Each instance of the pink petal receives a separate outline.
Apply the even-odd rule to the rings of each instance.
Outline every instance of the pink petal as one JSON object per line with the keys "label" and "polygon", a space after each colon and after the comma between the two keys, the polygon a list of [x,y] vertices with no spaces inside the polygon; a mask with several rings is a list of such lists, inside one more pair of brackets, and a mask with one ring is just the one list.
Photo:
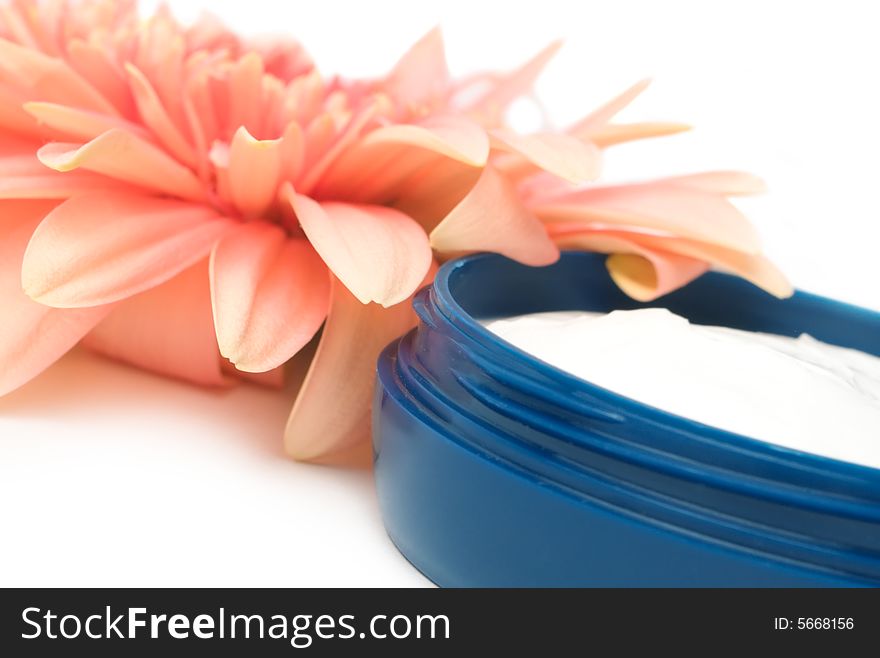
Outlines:
{"label": "pink petal", "polygon": [[693,240],[665,238],[657,236],[646,236],[638,238],[640,242],[652,248],[663,248],[673,252],[694,258],[702,259],[716,266],[734,273],[779,298],[785,298],[793,295],[793,288],[785,276],[771,261],[761,254],[746,253]]}
{"label": "pink petal", "polygon": [[721,194],[727,196],[732,196],[758,194],[766,191],[766,185],[762,179],[746,172],[730,171],[713,171],[666,178],[662,179],[663,182],[686,187],[711,193]]}
{"label": "pink petal", "polygon": [[690,130],[690,126],[681,123],[667,122],[641,122],[626,124],[608,124],[589,133],[589,141],[602,148],[622,143],[643,139],[672,135]]}
{"label": "pink petal", "polygon": [[541,219],[548,222],[589,221],[602,225],[634,227],[668,233],[752,253],[760,252],[759,239],[752,225],[724,196],[688,186],[662,181],[645,183],[582,189],[534,202],[532,209]]}
{"label": "pink petal", "polygon": [[89,81],[92,86],[119,111],[122,116],[133,117],[135,113],[132,95],[122,69],[109,49],[98,43],[87,42],[80,40],[72,40],[67,47],[67,60],[71,67],[82,77]]}
{"label": "pink petal", "polygon": [[574,125],[569,128],[568,133],[588,139],[593,134],[603,129],[609,123],[611,119],[626,107],[648,87],[650,83],[649,78],[638,82],[602,106]]}
{"label": "pink petal", "polygon": [[489,139],[482,127],[468,119],[452,115],[437,115],[414,124],[392,124],[370,132],[363,140],[363,146],[367,147],[378,144],[394,144],[412,146],[432,151],[473,166],[482,166],[486,163],[489,152]]}
{"label": "pink petal", "polygon": [[547,265],[556,261],[559,256],[558,250],[547,235],[541,222],[520,202],[512,185],[491,166],[487,166],[471,191],[431,233],[431,245],[440,252],[453,253],[476,251],[493,251],[529,265]]}
{"label": "pink petal", "polygon": [[[377,304],[362,304],[339,281],[334,280],[331,307],[318,348],[292,410],[285,432],[285,445],[289,454],[300,460],[315,460],[339,453],[368,441],[370,428],[370,411],[378,354],[390,341],[404,333],[417,323],[410,299],[385,309]],[[433,276],[432,269],[423,284]]]}
{"label": "pink petal", "polygon": [[369,100],[356,110],[342,129],[338,131],[333,141],[318,158],[310,163],[304,175],[297,183],[297,188],[301,193],[308,194],[321,179],[324,174],[332,165],[361,135],[363,129],[381,113],[387,110],[388,102],[386,98],[379,96]]}
{"label": "pink petal", "polygon": [[203,259],[162,284],[116,304],[109,316],[82,341],[85,346],[108,357],[157,373],[207,386],[219,386],[229,384],[221,369],[212,316],[207,259]]}
{"label": "pink petal", "polygon": [[83,145],[60,143],[51,143],[44,146],[38,151],[38,157],[45,165],[58,171],[66,172],[81,167],[123,181],[189,200],[204,200],[205,191],[201,183],[191,170],[179,163],[157,147],[125,130],[113,129]]}
{"label": "pink petal", "polygon": [[[638,253],[650,259],[650,254],[660,254],[695,260],[730,271],[781,299],[790,296],[793,292],[791,285],[783,274],[764,255],[746,253],[698,241],[677,237],[661,236],[645,233],[596,229],[588,224],[579,225],[567,223],[547,226],[550,232],[560,245],[610,252],[621,250],[631,253]],[[663,288],[661,294],[675,288]]]}
{"label": "pink petal", "polygon": [[146,132],[139,126],[119,117],[59,104],[42,102],[30,102],[23,105],[24,110],[30,114],[40,123],[56,130],[74,139],[91,140],[114,128],[120,128],[141,138],[147,138]]}
{"label": "pink petal", "polygon": [[276,199],[282,163],[282,153],[280,147],[280,140],[255,140],[243,125],[236,131],[229,149],[228,176],[230,194],[233,202],[245,217],[254,217],[262,215]]}
{"label": "pink petal", "polygon": [[376,302],[386,307],[396,304],[409,297],[423,279],[431,264],[432,256],[427,236],[422,228],[408,216],[392,208],[329,202],[320,204],[305,196],[294,194],[289,190],[288,195],[304,232],[315,249],[330,269],[362,303]]}
{"label": "pink petal", "polygon": [[141,119],[148,128],[155,134],[159,141],[176,159],[190,167],[196,167],[197,158],[193,147],[169,115],[153,86],[142,72],[130,63],[125,66],[138,111]]}
{"label": "pink petal", "polygon": [[699,276],[710,268],[705,261],[658,249],[649,248],[627,234],[598,231],[585,231],[561,236],[558,241],[562,247],[609,253],[607,267],[612,278],[619,287],[631,297],[640,301],[650,301],[682,286]]}
{"label": "pink petal", "polygon": [[[465,119],[449,117],[437,117],[423,124],[411,124],[390,126],[373,131],[339,155],[314,189],[314,196],[320,198],[343,198],[349,201],[391,205],[406,197],[417,197],[411,209],[422,214],[426,205],[442,197],[445,205],[451,188],[455,188],[456,198],[444,210],[440,217],[462,198],[478,175],[489,154],[489,140],[484,130],[476,124]],[[464,181],[465,185],[452,184],[446,179],[450,176]]]}
{"label": "pink petal", "polygon": [[109,192],[71,198],[50,212],[35,231],[26,251],[22,271],[22,285],[30,297],[44,304],[59,307],[93,306],[119,300],[162,283],[206,256],[215,242],[233,224],[205,206],[157,198]]}
{"label": "pink petal", "polygon": [[529,91],[542,71],[561,46],[561,42],[554,42],[548,46],[519,68],[512,72],[498,77],[491,86],[488,92],[479,96],[476,101],[465,104],[465,109],[476,116],[485,125],[497,126],[501,121],[502,114],[512,102]]}
{"label": "pink petal", "polygon": [[0,79],[8,79],[30,90],[30,100],[58,102],[112,115],[117,113],[115,107],[62,59],[49,56],[37,51],[0,38]]}
{"label": "pink petal", "polygon": [[449,85],[449,73],[446,61],[442,33],[437,26],[414,44],[395,66],[383,83],[382,88],[401,105],[408,107],[420,105],[442,95]]}
{"label": "pink petal", "polygon": [[0,199],[63,199],[78,194],[99,190],[126,189],[125,185],[102,176],[86,172],[59,173],[46,168],[37,158],[35,154],[37,146],[26,142],[15,144],[8,142],[0,145]]}
{"label": "pink petal", "polygon": [[243,371],[262,372],[278,367],[289,359],[311,340],[325,319],[329,305],[330,282],[326,267],[307,241],[300,239],[289,239],[279,227],[263,222],[251,222],[242,225],[218,242],[211,256],[211,280],[215,324],[221,354]]}
{"label": "pink petal", "polygon": [[259,54],[252,51],[244,54],[232,67],[229,74],[228,95],[229,118],[227,126],[230,132],[241,126],[245,126],[250,134],[260,135],[262,126],[261,107],[261,82],[264,71],[263,61]]}
{"label": "pink petal", "polygon": [[3,237],[0,241],[0,306],[3,316],[0,326],[0,396],[20,386],[38,374],[69,350],[86,333],[108,313],[108,307],[80,309],[53,309],[33,301],[24,294],[21,287],[22,256],[33,231],[55,204],[42,201],[1,201],[0,209],[3,225]]}
{"label": "pink petal", "polygon": [[[540,133],[528,135],[521,135],[505,129],[497,129],[490,132],[493,146],[522,156],[538,168],[574,183],[580,183],[598,178],[601,162],[601,154],[598,148],[592,144],[562,133]],[[533,168],[525,173],[534,173]]]}

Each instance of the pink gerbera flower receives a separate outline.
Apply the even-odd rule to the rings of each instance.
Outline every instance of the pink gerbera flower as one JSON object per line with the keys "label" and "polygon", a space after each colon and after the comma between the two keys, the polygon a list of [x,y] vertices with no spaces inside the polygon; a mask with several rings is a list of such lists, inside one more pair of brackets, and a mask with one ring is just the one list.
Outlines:
{"label": "pink gerbera flower", "polygon": [[408,299],[430,276],[436,256],[490,249],[534,266],[552,263],[563,245],[608,252],[610,274],[632,296],[647,300],[682,285],[714,264],[732,270],[780,296],[791,291],[783,277],[761,255],[755,233],[726,196],[758,191],[761,183],[746,174],[718,172],[623,186],[583,185],[599,175],[601,149],[617,142],[678,132],[678,124],[613,125],[610,119],[642,89],[640,84],[567,131],[520,135],[504,127],[504,109],[531,86],[554,47],[511,73],[452,80],[447,72],[440,33],[434,30],[412,48],[385,79],[353,81],[323,77],[296,43],[247,43],[210,20],[182,28],[165,9],[141,21],[134,2],[17,0],[0,8],[0,392],[9,391],[36,375],[80,341],[99,352],[151,370],[206,385],[226,385],[233,373],[278,383],[282,366],[323,332],[294,405],[286,434],[287,449],[298,458],[312,459],[351,448],[366,436],[374,362],[379,349],[414,323]]}

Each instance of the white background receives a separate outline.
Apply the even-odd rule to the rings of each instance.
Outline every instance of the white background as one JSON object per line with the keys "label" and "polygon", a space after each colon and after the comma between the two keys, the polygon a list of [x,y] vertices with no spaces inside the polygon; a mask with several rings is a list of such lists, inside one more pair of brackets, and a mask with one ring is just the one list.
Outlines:
{"label": "white background", "polygon": [[[872,2],[563,2],[552,0],[525,2],[363,2],[171,1],[172,10],[187,19],[208,5],[236,29],[249,34],[285,31],[301,38],[324,71],[356,76],[381,74],[418,37],[437,23],[444,27],[452,72],[511,67],[558,36],[567,42],[536,88],[553,123],[565,125],[644,76],[655,83],[622,118],[684,121],[697,127],[691,134],[614,148],[607,157],[607,179],[617,181],[715,168],[745,168],[767,179],[772,192],[741,204],[764,235],[766,250],[800,287],[880,310],[880,273],[876,253],[880,231],[880,95],[878,22]],[[419,586],[429,584],[398,555],[383,533],[369,472],[292,464],[280,452],[281,431],[290,405],[290,397],[244,385],[225,394],[199,390],[74,352],[38,379],[0,401],[0,585],[224,586],[365,585]],[[522,104],[513,117],[525,128],[539,120],[534,106]]]}

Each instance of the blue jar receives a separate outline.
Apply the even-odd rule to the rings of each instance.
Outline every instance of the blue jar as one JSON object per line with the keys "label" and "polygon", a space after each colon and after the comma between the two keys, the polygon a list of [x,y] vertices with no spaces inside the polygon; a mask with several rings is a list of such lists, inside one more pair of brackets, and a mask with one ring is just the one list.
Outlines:
{"label": "blue jar", "polygon": [[880,355],[880,314],[802,292],[780,301],[735,277],[713,272],[649,305],[637,302],[622,294],[609,278],[602,255],[567,251],[555,265],[535,269],[492,254],[469,256],[443,265],[433,285],[417,294],[414,304],[420,319],[418,327],[386,348],[379,359],[373,422],[376,484],[387,531],[398,548],[425,576],[442,586],[880,586],[880,470],[804,453],[713,428],[626,398],[561,371],[503,341],[480,325],[479,319],[564,310],[610,311],[660,305],[695,322],[795,336],[805,332],[823,341]]}

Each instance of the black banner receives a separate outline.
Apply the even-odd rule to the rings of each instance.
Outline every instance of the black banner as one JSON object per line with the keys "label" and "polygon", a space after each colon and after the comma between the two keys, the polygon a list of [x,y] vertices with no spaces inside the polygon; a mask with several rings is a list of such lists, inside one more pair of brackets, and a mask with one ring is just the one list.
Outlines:
{"label": "black banner", "polygon": [[859,647],[880,646],[880,592],[876,590],[375,590],[360,589],[290,590],[103,590],[5,590],[0,593],[0,656],[70,655],[109,656],[135,655],[192,656],[230,647],[238,655],[359,655],[365,651],[393,655],[448,655],[460,649],[526,652],[583,655],[628,655],[646,647],[707,655],[738,648],[762,655],[772,649],[811,648],[838,652]]}

